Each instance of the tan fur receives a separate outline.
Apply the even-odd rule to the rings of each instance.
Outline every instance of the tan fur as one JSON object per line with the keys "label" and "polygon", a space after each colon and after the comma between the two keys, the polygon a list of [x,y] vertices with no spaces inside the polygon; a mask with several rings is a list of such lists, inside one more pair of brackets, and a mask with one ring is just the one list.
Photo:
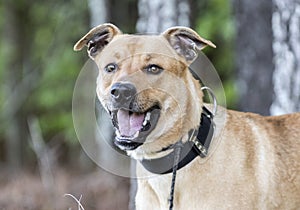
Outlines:
{"label": "tan fur", "polygon": [[[269,209],[300,209],[300,113],[273,117],[263,117],[257,114],[236,112],[220,108],[215,119],[216,127],[216,132],[207,158],[197,158],[178,172],[176,181],[174,209]],[[187,36],[197,43],[198,50],[207,45],[214,47],[212,43],[202,38],[190,29],[181,27],[172,28],[160,35],[154,36],[128,35],[124,34],[112,24],[104,24],[91,31],[75,45],[74,49],[79,50],[88,43],[87,37],[91,37],[96,33],[108,31],[107,42],[97,53],[90,56],[99,67],[99,75],[97,81],[97,91],[98,97],[105,108],[109,110],[110,104],[109,90],[115,82],[130,82],[138,88],[138,102],[144,111],[157,101],[162,105],[161,115],[157,125],[147,138],[145,144],[130,152],[128,154],[137,159],[150,158],[155,158],[165,155],[165,152],[156,153],[163,148],[174,143],[186,135],[191,128],[196,128],[199,123],[203,102],[199,84],[188,71],[188,66],[193,60],[193,52],[191,47],[191,57],[183,57],[181,49],[176,49],[177,36]],[[171,181],[171,174],[163,175],[153,175],[138,164],[137,169],[137,174],[142,177],[149,176],[149,178],[139,179],[136,200],[136,209],[168,209],[168,199]],[[164,73],[157,75],[149,75],[142,71],[147,64],[157,64],[164,68]],[[115,73],[107,74],[102,70],[110,62],[116,62],[120,67]]]}

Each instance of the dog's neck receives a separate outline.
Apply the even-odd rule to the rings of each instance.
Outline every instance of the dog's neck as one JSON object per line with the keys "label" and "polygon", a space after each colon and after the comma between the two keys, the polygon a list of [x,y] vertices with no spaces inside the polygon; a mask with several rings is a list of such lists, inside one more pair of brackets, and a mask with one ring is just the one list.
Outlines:
{"label": "dog's neck", "polygon": [[[203,111],[201,115],[201,121],[198,129],[193,129],[189,131],[188,135],[188,139],[185,143],[181,144],[182,149],[180,155],[178,165],[178,170],[182,168],[188,164],[197,157],[205,158],[207,156],[211,141],[213,137],[214,131],[214,127],[213,116],[211,112],[207,108],[203,107]],[[176,144],[170,146],[167,148],[163,148],[162,152],[167,151],[170,153],[160,158],[152,159],[144,159],[140,161],[144,168],[152,173],[159,174],[165,174],[173,172],[173,164],[175,156],[175,148]],[[182,139],[177,140],[181,141]]]}

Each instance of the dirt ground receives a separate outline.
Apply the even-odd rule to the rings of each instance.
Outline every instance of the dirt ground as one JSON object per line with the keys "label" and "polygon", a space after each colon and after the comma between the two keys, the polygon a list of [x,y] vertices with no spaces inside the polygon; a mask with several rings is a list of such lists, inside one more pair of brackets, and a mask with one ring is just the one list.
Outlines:
{"label": "dirt ground", "polygon": [[16,173],[11,173],[0,171],[0,210],[83,210],[78,205],[75,199],[65,194],[70,194],[79,200],[85,210],[127,210],[129,201],[129,184],[130,180],[122,177],[115,176],[104,171],[98,170],[94,172],[85,174],[81,173],[77,173],[72,170],[62,169],[58,169],[53,172],[48,180],[41,179],[39,172],[33,172],[23,171]]}

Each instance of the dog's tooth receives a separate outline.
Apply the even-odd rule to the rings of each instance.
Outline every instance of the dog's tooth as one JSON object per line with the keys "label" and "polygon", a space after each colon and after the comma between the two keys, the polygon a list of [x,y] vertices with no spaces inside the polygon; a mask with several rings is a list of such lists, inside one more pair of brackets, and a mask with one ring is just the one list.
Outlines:
{"label": "dog's tooth", "polygon": [[121,135],[118,129],[116,129],[116,133],[115,131],[117,137],[121,137]]}
{"label": "dog's tooth", "polygon": [[143,122],[143,126],[146,126],[147,122],[147,120],[146,118]]}
{"label": "dog's tooth", "polygon": [[134,134],[133,138],[137,138],[139,134],[139,131],[138,131]]}
{"label": "dog's tooth", "polygon": [[151,112],[147,112],[146,115],[145,119],[148,121],[150,120]]}
{"label": "dog's tooth", "polygon": [[143,122],[143,126],[147,126],[146,125],[150,119],[151,113],[149,112],[147,112],[145,118]]}

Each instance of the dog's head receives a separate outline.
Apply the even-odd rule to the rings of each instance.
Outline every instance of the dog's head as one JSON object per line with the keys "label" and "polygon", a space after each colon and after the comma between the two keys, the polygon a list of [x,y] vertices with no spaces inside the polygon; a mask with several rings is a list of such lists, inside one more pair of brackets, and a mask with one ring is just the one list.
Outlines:
{"label": "dog's head", "polygon": [[115,145],[137,158],[150,158],[163,151],[177,141],[191,129],[196,127],[199,123],[202,109],[202,93],[198,83],[189,72],[188,67],[197,56],[197,51],[207,46],[216,47],[213,43],[204,39],[191,29],[184,27],[173,27],[158,35],[132,35],[124,34],[115,26],[111,24],[104,24],[94,28],[75,44],[74,50],[80,50],[86,45],[89,56],[97,63],[99,71],[97,82],[97,96],[104,107],[111,116],[116,132]]}

